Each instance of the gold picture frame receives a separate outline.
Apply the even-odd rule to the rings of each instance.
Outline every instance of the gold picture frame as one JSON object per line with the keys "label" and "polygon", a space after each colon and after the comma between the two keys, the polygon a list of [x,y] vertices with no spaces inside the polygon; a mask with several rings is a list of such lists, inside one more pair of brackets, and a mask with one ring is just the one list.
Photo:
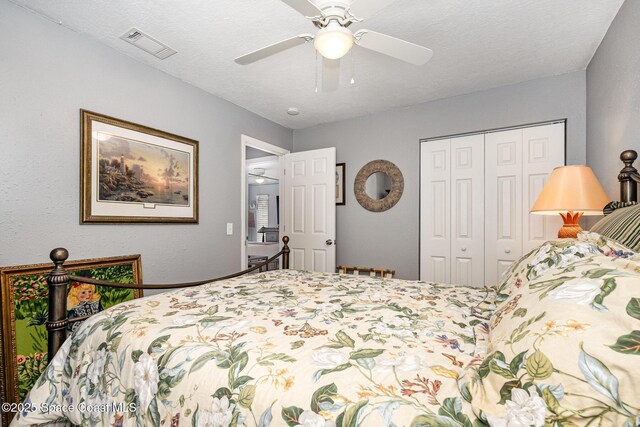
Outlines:
{"label": "gold picture frame", "polygon": [[80,223],[198,223],[198,141],[119,119],[81,109],[81,202]]}
{"label": "gold picture frame", "polygon": [[[0,341],[2,345],[0,353],[0,400],[4,403],[17,403],[22,401],[48,363],[47,358],[47,334],[45,323],[48,311],[48,289],[45,276],[53,269],[53,263],[44,263],[0,268],[0,321]],[[123,283],[142,284],[141,255],[124,256],[70,261],[65,263],[65,268],[70,274]],[[142,290],[110,288],[98,286],[91,289],[91,302],[77,308],[93,307],[100,311],[116,304],[136,298],[142,297]],[[86,286],[70,283],[68,301],[73,301],[76,294]],[[14,414],[2,411],[2,425],[7,426]],[[68,307],[69,317],[74,317],[75,307]]]}
{"label": "gold picture frame", "polygon": [[346,188],[345,184],[346,180],[345,175],[345,170],[346,168],[345,163],[336,163],[336,206],[345,205],[345,188]]}

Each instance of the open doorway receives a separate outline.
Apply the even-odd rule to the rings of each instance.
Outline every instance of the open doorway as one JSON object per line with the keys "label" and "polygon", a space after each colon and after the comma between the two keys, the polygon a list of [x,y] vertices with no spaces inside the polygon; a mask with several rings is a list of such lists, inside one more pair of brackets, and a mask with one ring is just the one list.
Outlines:
{"label": "open doorway", "polygon": [[281,196],[283,183],[282,176],[282,156],[290,152],[280,147],[243,135],[241,140],[242,170],[241,237],[242,241],[241,252],[241,269],[247,268],[263,261],[279,252],[281,245],[280,226],[283,222],[283,212],[284,200]]}

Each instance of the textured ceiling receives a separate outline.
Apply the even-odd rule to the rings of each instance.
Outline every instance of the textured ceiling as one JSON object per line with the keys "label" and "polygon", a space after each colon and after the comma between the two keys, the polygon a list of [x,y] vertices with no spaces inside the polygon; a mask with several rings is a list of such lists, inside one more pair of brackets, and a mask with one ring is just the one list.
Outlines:
{"label": "textured ceiling", "polygon": [[[232,61],[235,57],[264,46],[303,33],[315,33],[315,26],[279,0],[63,0],[11,0],[156,68],[289,128],[298,129],[315,125],[556,74],[585,69],[624,0],[399,0],[365,22],[352,25],[351,30],[365,28],[395,36],[434,49],[434,57],[424,66],[418,67],[357,47],[342,60],[341,88],[334,93],[315,93],[316,57],[312,44],[300,46],[247,66],[241,66]],[[179,51],[176,55],[162,61],[118,38],[133,26]],[[287,107],[300,109],[300,115],[293,117],[286,114]],[[348,84],[353,73],[355,85]]]}

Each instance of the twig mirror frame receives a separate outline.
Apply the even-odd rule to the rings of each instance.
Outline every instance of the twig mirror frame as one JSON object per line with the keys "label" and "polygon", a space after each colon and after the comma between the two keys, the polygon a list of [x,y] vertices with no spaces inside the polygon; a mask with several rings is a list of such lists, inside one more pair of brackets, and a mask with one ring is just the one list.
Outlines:
{"label": "twig mirror frame", "polygon": [[[375,212],[383,212],[388,210],[395,206],[402,196],[404,188],[404,179],[402,174],[398,167],[392,162],[385,160],[373,160],[362,167],[357,174],[355,179],[354,188],[355,197],[361,206],[370,211]],[[366,181],[373,173],[382,172],[387,174],[391,180],[391,189],[389,193],[385,198],[378,200],[371,198],[366,192]]]}

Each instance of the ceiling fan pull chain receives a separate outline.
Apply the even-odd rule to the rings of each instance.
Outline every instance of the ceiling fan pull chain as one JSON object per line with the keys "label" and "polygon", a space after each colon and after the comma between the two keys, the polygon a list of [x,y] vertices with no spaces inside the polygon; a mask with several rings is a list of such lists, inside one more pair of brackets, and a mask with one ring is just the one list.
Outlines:
{"label": "ceiling fan pull chain", "polygon": [[351,75],[350,84],[353,85],[355,84],[355,74],[354,55],[353,50],[349,53],[350,57],[350,71]]}
{"label": "ceiling fan pull chain", "polygon": [[315,54],[315,92],[317,95],[318,91],[318,66],[319,68],[318,53],[316,49]]}

